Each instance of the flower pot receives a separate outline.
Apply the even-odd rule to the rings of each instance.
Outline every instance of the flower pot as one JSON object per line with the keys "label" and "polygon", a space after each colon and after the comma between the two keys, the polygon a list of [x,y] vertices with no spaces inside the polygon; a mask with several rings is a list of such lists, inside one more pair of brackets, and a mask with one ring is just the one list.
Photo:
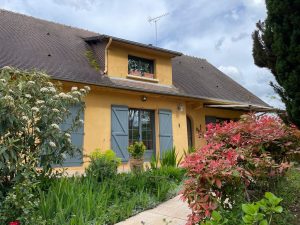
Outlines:
{"label": "flower pot", "polygon": [[143,171],[144,167],[143,168],[144,158],[134,158],[130,157],[129,161],[130,165],[130,168],[132,172],[139,172]]}
{"label": "flower pot", "polygon": [[141,72],[137,70],[130,70],[129,73],[131,75],[137,76],[141,76]]}
{"label": "flower pot", "polygon": [[153,79],[154,78],[154,74],[150,73],[144,73],[144,77]]}

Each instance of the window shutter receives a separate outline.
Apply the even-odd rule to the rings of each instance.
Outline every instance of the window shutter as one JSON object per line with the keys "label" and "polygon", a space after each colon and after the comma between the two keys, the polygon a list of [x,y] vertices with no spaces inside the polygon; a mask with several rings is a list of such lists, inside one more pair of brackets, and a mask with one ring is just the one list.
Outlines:
{"label": "window shutter", "polygon": [[169,110],[159,110],[159,129],[160,147],[160,155],[161,155],[167,150],[169,150],[173,148],[173,144],[172,121],[172,112]]}
{"label": "window shutter", "polygon": [[129,157],[129,154],[127,149],[129,141],[128,132],[128,127],[129,111],[127,106],[112,106],[111,115],[111,146],[112,148],[115,152],[117,156],[118,157],[122,159],[122,161],[128,161]]}
{"label": "window shutter", "polygon": [[[79,129],[71,133],[71,141],[74,146],[82,150],[80,151],[82,152],[77,152],[72,156],[69,155],[65,155],[65,159],[63,165],[64,166],[77,166],[81,164],[83,160],[82,157],[82,153],[84,134],[84,125],[82,125],[82,126],[78,128]],[[70,108],[70,112],[71,114],[60,126],[62,130],[66,130],[70,128],[72,125],[73,120],[76,118],[77,114],[80,109],[80,105],[75,105]],[[84,112],[80,112],[80,120],[81,118],[84,122]]]}

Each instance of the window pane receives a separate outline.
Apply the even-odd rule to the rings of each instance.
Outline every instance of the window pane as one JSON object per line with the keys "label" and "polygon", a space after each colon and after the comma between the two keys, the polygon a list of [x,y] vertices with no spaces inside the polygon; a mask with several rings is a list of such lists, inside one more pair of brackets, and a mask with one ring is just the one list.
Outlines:
{"label": "window pane", "polygon": [[142,141],[145,145],[147,150],[154,150],[154,112],[152,111],[143,110],[135,109],[129,109],[129,145],[130,145],[137,141]]}
{"label": "window pane", "polygon": [[153,135],[154,115],[153,111],[141,111],[141,118],[142,140],[146,146],[146,149],[149,150],[153,150],[153,140],[154,136]]}
{"label": "window pane", "polygon": [[129,145],[133,144],[134,142],[139,141],[139,110],[134,109],[130,109],[129,112]]}

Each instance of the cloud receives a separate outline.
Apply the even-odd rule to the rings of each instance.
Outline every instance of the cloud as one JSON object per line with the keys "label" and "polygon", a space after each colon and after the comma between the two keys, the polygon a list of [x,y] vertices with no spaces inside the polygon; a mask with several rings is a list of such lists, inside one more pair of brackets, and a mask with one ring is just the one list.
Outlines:
{"label": "cloud", "polygon": [[241,33],[236,36],[231,37],[231,41],[234,42],[240,41],[241,40],[251,35],[247,34],[249,33],[243,32]]}
{"label": "cloud", "polygon": [[215,49],[217,50],[221,50],[220,49],[222,45],[225,40],[225,37],[221,37],[217,42],[215,45]]}
{"label": "cloud", "polygon": [[233,66],[220,66],[217,68],[225,74],[232,78],[234,80],[241,84],[245,83],[244,82],[244,78],[241,72],[237,67]]}
{"label": "cloud", "polygon": [[[107,1],[101,0],[21,0],[0,0],[0,7],[40,18],[94,31],[148,44],[155,44],[155,32],[154,25],[148,22],[149,16],[154,17],[166,13],[170,13],[158,21],[158,46],[182,52],[188,55],[204,58],[261,98],[269,101],[268,96],[276,95],[268,83],[275,79],[270,72],[259,68],[254,65],[252,54],[252,40],[250,34],[254,31],[256,22],[266,17],[266,12],[264,0],[229,0],[225,1],[195,0],[186,1],[182,0],[169,1],[165,0],[158,1],[146,0],[128,0],[124,1],[114,0]],[[273,101],[269,104],[280,105],[279,101]]]}

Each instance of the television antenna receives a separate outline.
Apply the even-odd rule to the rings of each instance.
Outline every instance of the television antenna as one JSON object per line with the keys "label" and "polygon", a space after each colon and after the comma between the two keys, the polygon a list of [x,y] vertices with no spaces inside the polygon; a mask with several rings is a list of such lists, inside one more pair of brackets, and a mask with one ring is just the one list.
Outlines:
{"label": "television antenna", "polygon": [[161,15],[156,17],[151,18],[149,15],[148,22],[150,23],[154,23],[155,25],[155,31],[156,45],[156,47],[158,43],[157,34],[158,34],[157,29],[157,22],[163,17],[168,15],[170,13],[165,13]]}

